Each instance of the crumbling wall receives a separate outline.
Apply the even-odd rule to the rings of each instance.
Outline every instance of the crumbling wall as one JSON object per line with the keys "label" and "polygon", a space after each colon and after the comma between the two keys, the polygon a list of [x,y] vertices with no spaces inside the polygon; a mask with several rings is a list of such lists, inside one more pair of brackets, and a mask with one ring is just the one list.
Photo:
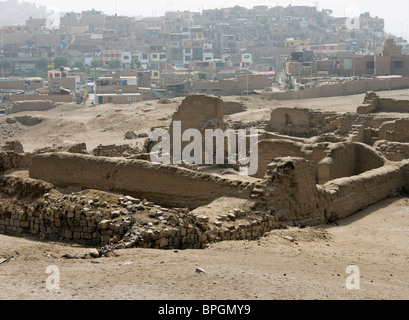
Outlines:
{"label": "crumbling wall", "polygon": [[223,105],[224,115],[229,115],[246,111],[247,109],[247,108],[244,103],[240,102],[228,101],[224,101]]}
{"label": "crumbling wall", "polygon": [[379,97],[376,93],[372,92],[367,92],[364,101],[364,105],[357,107],[357,114],[364,114],[380,112],[390,112],[405,113],[409,112],[409,100],[399,100],[388,98],[383,98]]}
{"label": "crumbling wall", "polygon": [[222,99],[213,96],[205,95],[190,95],[183,100],[181,104],[173,115],[170,127],[170,132],[172,136],[173,121],[180,121],[182,125],[182,133],[188,129],[197,129],[201,131],[208,127],[214,127],[215,122],[220,123],[220,127],[223,128],[227,125],[223,122],[224,112],[224,104]]}
{"label": "crumbling wall", "polygon": [[303,158],[285,157],[276,159],[268,166],[268,170],[263,180],[257,184],[252,194],[252,198],[259,201],[258,208],[262,208],[266,210],[276,217],[279,222],[297,225],[314,225],[326,222],[323,211],[320,206],[320,194],[316,184],[313,170],[309,162]]}
{"label": "crumbling wall", "polygon": [[322,186],[323,191],[322,196],[323,200],[322,204],[326,218],[330,221],[334,221],[351,215],[358,211],[363,209],[384,199],[403,191],[406,183],[404,179],[403,168],[408,166],[407,162],[397,164],[389,164],[376,169],[365,172],[359,175],[332,180]]}
{"label": "crumbling wall", "polygon": [[0,148],[0,174],[7,170],[15,168],[28,168],[31,164],[32,159],[32,155],[29,153],[17,153],[13,151],[5,151]]}
{"label": "crumbling wall", "polygon": [[89,156],[85,155],[61,153],[35,155],[29,173],[31,178],[40,179],[54,184],[58,186],[74,186],[85,189],[94,189],[123,192],[141,198],[149,198],[156,202],[174,206],[183,206],[191,208],[206,204],[221,196],[249,197],[252,183],[220,178],[216,176],[193,171],[183,168],[166,165],[153,164],[142,160],[131,160]]}
{"label": "crumbling wall", "polygon": [[277,158],[269,165],[269,169],[264,179],[255,186],[251,198],[258,200],[258,209],[269,210],[278,220],[281,224],[286,222],[292,225],[315,225],[343,218],[382,200],[408,189],[409,184],[407,179],[409,170],[409,160],[398,163],[389,163],[379,168],[367,171],[357,175],[332,180],[322,185],[316,185],[310,163],[302,158]]}
{"label": "crumbling wall", "polygon": [[254,176],[258,178],[263,178],[267,171],[268,166],[275,158],[288,157],[301,157],[306,159],[311,162],[312,168],[317,182],[318,180],[318,164],[325,156],[325,150],[328,144],[329,143],[306,144],[289,140],[279,139],[274,140],[270,139],[268,140],[260,140],[258,143],[258,171]]}
{"label": "crumbling wall", "polygon": [[87,154],[87,148],[85,143],[76,143],[72,144],[69,144],[55,145],[51,147],[47,147],[36,149],[32,152],[35,154],[41,153],[62,152],[74,153]]}
{"label": "crumbling wall", "polygon": [[53,188],[53,185],[44,181],[33,179],[18,177],[10,175],[4,175],[0,177],[0,192],[1,192],[9,196],[16,196],[25,198],[29,197],[33,198],[42,196]]}
{"label": "crumbling wall", "polygon": [[380,153],[362,143],[346,142],[342,142],[331,145],[326,152],[326,157],[321,160],[318,165],[318,180],[320,184],[322,184],[328,181],[342,177],[346,177],[360,174],[366,171],[381,167],[385,164],[386,160]]}
{"label": "crumbling wall", "polygon": [[96,147],[96,148],[92,150],[92,154],[96,156],[111,157],[128,157],[132,155],[140,154],[140,150],[138,148],[134,148],[129,145],[130,144],[126,144],[124,145],[100,145]]}
{"label": "crumbling wall", "polygon": [[387,159],[391,161],[401,161],[405,159],[409,159],[409,143],[395,142],[388,141],[384,140],[379,140],[374,143],[374,148],[383,154],[383,156]]}
{"label": "crumbling wall", "polygon": [[37,100],[35,101],[17,101],[10,104],[6,107],[5,113],[8,114],[29,111],[44,111],[52,109],[58,106],[55,102],[48,100]]}
{"label": "crumbling wall", "polygon": [[[205,142],[205,130],[208,129],[214,129],[212,130],[220,129],[224,131],[230,127],[224,119],[224,104],[223,100],[214,96],[197,94],[186,97],[173,115],[171,124],[169,130],[171,146],[170,151],[172,156],[174,148],[173,143],[174,139],[180,141],[181,149],[182,151],[191,141],[182,141],[182,136],[178,136],[174,130],[174,122],[180,122],[181,128],[180,134],[182,135],[186,130],[195,129],[201,133],[202,141],[202,150],[205,150],[206,145]],[[203,151],[202,163],[205,163],[205,156]],[[227,144],[225,147],[225,153],[227,153]]]}
{"label": "crumbling wall", "polygon": [[277,108],[272,111],[268,130],[278,132],[281,134],[302,137],[310,137],[319,135],[324,133],[337,131],[341,134],[346,134],[350,129],[352,124],[355,120],[357,116],[349,114],[341,115],[334,112],[322,112],[304,108]]}
{"label": "crumbling wall", "polygon": [[[84,245],[105,246],[99,249],[99,254],[103,254],[112,249],[122,249],[132,247],[169,249],[180,248],[185,249],[190,248],[198,249],[207,247],[209,243],[227,240],[251,240],[260,238],[263,234],[279,226],[277,218],[264,212],[245,213],[239,209],[217,216],[212,220],[207,216],[194,213],[184,208],[166,208],[156,205],[152,202],[127,196],[121,196],[88,190],[77,194],[63,195],[52,189],[42,197],[33,199],[29,203],[27,200],[5,199],[0,203],[0,233],[22,236],[26,234],[38,236],[42,239],[74,242]],[[110,198],[108,206],[106,198]]]}
{"label": "crumbling wall", "polygon": [[384,140],[400,142],[409,142],[409,119],[398,119],[394,121],[387,121],[379,128],[379,132],[378,136],[379,140]]}
{"label": "crumbling wall", "polygon": [[[85,197],[79,194],[63,195],[57,192],[50,183],[33,179],[27,179],[11,176],[4,176],[0,181],[0,195],[5,193],[15,198],[3,198],[0,204],[0,233],[20,235],[29,233],[49,240],[73,241],[87,245],[109,244],[116,248],[136,247],[165,249],[172,248],[204,248],[209,243],[225,240],[256,239],[260,237],[266,232],[278,227],[315,225],[343,218],[386,198],[409,187],[409,161],[390,164],[350,177],[335,179],[323,185],[316,184],[313,170],[309,161],[303,158],[276,158],[269,166],[265,177],[257,182],[248,184],[244,187],[239,181],[220,181],[208,175],[197,178],[179,179],[181,170],[172,171],[174,194],[166,196],[183,198],[185,194],[197,191],[203,194],[203,182],[208,181],[212,190],[219,184],[233,186],[232,193],[230,189],[218,188],[214,200],[227,194],[227,198],[240,196],[245,201],[251,200],[251,212],[242,212],[239,208],[218,216],[214,220],[202,214],[195,214],[187,209],[176,208],[168,209],[150,202],[126,196],[118,196],[110,207],[100,196]],[[151,184],[145,180],[137,165],[129,166],[130,171],[125,169],[123,164],[113,162],[106,159],[90,160],[91,156],[52,154],[36,156],[34,167],[45,165],[46,169],[39,169],[44,176],[47,170],[56,178],[70,184],[80,181],[80,175],[86,182],[91,178],[84,173],[91,167],[100,172],[99,177],[94,171],[90,174],[99,179],[110,178],[106,176],[117,170],[117,179],[122,181],[126,174],[135,186],[139,183],[149,190],[153,185],[160,186],[157,182],[165,180],[163,175],[153,174],[151,169],[143,168],[153,180]],[[180,181],[184,182],[185,192],[181,192],[182,188]],[[63,173],[59,172],[55,175],[58,165]],[[170,189],[168,184],[164,182],[164,187]],[[89,164],[84,168],[83,160]],[[137,221],[144,214],[143,221]],[[157,191],[164,192],[159,186]],[[190,179],[194,184],[186,183]],[[132,176],[131,170],[137,173]],[[110,193],[111,198],[116,196]]]}

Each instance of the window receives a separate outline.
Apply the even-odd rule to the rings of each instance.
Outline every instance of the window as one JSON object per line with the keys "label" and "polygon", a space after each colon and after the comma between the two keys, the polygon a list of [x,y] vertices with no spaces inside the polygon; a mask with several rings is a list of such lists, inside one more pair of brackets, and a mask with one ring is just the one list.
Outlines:
{"label": "window", "polygon": [[157,59],[158,58],[158,54],[153,54],[152,57],[153,59]]}
{"label": "window", "polygon": [[166,54],[160,54],[160,60],[163,60],[167,58]]}
{"label": "window", "polygon": [[374,69],[374,62],[372,61],[368,61],[367,64],[367,69]]}
{"label": "window", "polygon": [[404,64],[404,62],[402,61],[393,61],[393,68],[403,68]]}
{"label": "window", "polygon": [[113,102],[113,98],[112,97],[108,97],[107,100],[108,103],[112,103]]}
{"label": "window", "polygon": [[135,96],[131,96],[127,97],[127,102],[137,102],[137,97]]}

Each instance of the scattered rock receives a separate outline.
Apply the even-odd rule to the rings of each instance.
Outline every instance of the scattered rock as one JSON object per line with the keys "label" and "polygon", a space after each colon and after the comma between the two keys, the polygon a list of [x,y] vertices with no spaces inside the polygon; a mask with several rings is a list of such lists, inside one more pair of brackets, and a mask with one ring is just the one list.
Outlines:
{"label": "scattered rock", "polygon": [[130,131],[125,134],[125,139],[130,140],[138,138],[138,136],[132,131]]}
{"label": "scattered rock", "polygon": [[139,138],[147,138],[150,136],[146,133],[141,133],[136,136]]}
{"label": "scattered rock", "polygon": [[94,248],[90,250],[89,253],[92,258],[98,258],[99,256],[99,251],[96,249]]}
{"label": "scattered rock", "polygon": [[285,239],[289,241],[294,242],[294,238],[290,236],[284,236],[283,239]]}
{"label": "scattered rock", "polygon": [[114,219],[120,216],[120,210],[113,210],[115,211],[111,211],[110,216],[111,219]]}
{"label": "scattered rock", "polygon": [[198,273],[203,273],[207,274],[207,273],[204,269],[200,268],[197,267],[195,271]]}

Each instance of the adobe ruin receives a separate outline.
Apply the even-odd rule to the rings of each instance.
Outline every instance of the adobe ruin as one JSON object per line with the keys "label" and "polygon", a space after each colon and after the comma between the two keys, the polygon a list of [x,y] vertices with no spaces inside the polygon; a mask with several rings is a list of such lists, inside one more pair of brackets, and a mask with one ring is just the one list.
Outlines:
{"label": "adobe ruin", "polygon": [[[80,244],[114,248],[143,247],[167,249],[174,248],[204,248],[210,243],[224,240],[257,239],[269,230],[289,226],[310,226],[336,221],[393,195],[409,190],[409,153],[406,123],[409,119],[396,114],[322,112],[318,110],[291,108],[277,108],[272,111],[270,120],[258,136],[258,172],[250,177],[238,174],[239,165],[191,167],[187,165],[168,165],[151,163],[146,155],[149,148],[124,154],[124,148],[109,147],[103,157],[97,150],[87,151],[85,145],[67,146],[63,149],[45,149],[26,154],[17,142],[3,146],[0,152],[0,233],[19,235],[28,234],[45,239],[76,242]],[[170,122],[181,120],[183,128],[195,128],[202,130],[209,127],[225,128],[232,127],[225,118],[223,100],[214,96],[194,95],[184,99]],[[369,93],[365,101],[378,105],[380,100]],[[246,108],[237,107],[236,112],[242,112]]]}

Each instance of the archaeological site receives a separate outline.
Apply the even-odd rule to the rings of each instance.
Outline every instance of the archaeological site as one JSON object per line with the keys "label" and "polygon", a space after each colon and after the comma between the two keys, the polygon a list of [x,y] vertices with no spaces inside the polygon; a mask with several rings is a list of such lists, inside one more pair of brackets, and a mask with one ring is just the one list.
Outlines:
{"label": "archaeological site", "polygon": [[[87,132],[91,135],[91,124],[78,136],[84,139],[51,145],[42,140],[34,149],[29,144],[29,137],[34,134],[44,135],[41,126],[53,126],[51,112],[64,112],[64,106],[45,101],[41,108],[30,109],[30,103],[14,103],[0,122],[2,134],[0,157],[0,232],[7,235],[32,237],[48,241],[57,241],[98,248],[98,256],[110,250],[135,247],[166,249],[203,249],[214,243],[229,240],[256,240],[273,229],[314,226],[340,220],[396,194],[404,194],[409,188],[409,101],[384,98],[373,92],[367,92],[362,102],[353,106],[355,112],[282,105],[266,96],[259,97],[259,107],[252,105],[247,97],[232,99],[200,94],[172,100],[163,111],[160,103],[126,110],[129,114],[134,113],[144,122],[144,116],[157,112],[163,116],[160,123],[136,135],[128,123],[114,129],[126,135],[123,144],[105,144],[106,140],[98,136],[90,142],[86,139]],[[250,144],[250,137],[246,138],[248,151],[257,151],[257,173],[248,176],[240,174],[241,163],[205,164],[181,162],[165,164],[151,162],[150,153],[157,142],[150,140],[150,133],[156,128],[169,129],[171,142],[176,134],[172,129],[174,121],[180,121],[182,130],[195,129],[202,133],[209,129],[234,130],[257,128],[256,144]],[[122,111],[113,110],[108,114],[99,114],[94,119],[113,117]],[[71,125],[63,122],[53,128],[53,132],[58,135],[59,127]],[[134,145],[124,143],[139,141]]]}

